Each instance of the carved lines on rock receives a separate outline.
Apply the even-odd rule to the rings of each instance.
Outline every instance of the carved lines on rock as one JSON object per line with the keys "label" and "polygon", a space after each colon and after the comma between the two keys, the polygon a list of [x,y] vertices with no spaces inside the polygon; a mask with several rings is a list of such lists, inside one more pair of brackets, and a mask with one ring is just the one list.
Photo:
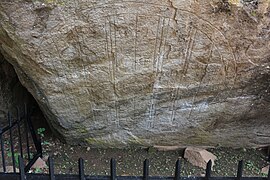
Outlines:
{"label": "carved lines on rock", "polygon": [[[149,72],[149,64],[155,75],[155,79],[149,101],[148,118],[145,118],[148,124],[146,128],[153,129],[156,122],[156,98],[159,92],[164,86],[163,73],[167,73],[169,67],[166,67],[166,71],[164,72],[164,60],[167,66],[171,60],[168,52],[166,55],[166,47],[170,45],[170,48],[175,48],[169,44],[170,33],[170,29],[174,20],[167,16],[151,14],[127,13],[122,13],[114,12],[107,16],[99,17],[104,19],[105,49],[105,53],[110,62],[108,63],[109,69],[109,79],[113,83],[115,107],[109,111],[115,114],[116,119],[112,121],[118,121],[119,125],[119,112],[120,110],[117,104],[118,98],[116,83],[118,80],[126,75],[131,75],[136,76],[136,73],[145,73],[146,68]],[[203,29],[200,29],[200,24],[207,25],[215,33],[221,35],[217,37],[212,38],[218,38],[225,42],[227,40],[221,31],[220,31],[209,22],[199,17],[195,14],[186,10],[178,9],[179,12],[184,12],[197,19],[196,21],[201,22],[191,27],[187,37],[188,41],[186,43],[186,49],[184,53],[184,57],[179,56],[179,66],[181,74],[171,81],[173,82],[173,90],[171,98],[172,103],[168,109],[172,114],[166,123],[170,125],[173,125],[179,104],[177,103],[181,96],[179,89],[183,79],[189,71],[189,65],[192,57],[193,49],[197,33],[199,32],[207,37],[211,43],[211,48],[217,51],[221,58],[225,73],[225,80],[226,78],[226,70],[230,62],[228,64],[228,54],[226,61],[224,58],[218,47],[217,41],[213,40],[207,32],[203,33]],[[134,23],[130,29],[134,31],[132,36],[134,44],[130,49],[133,49],[133,62],[126,62],[124,57],[120,57],[122,48],[126,45],[121,43],[120,33],[118,30],[118,26],[122,25],[117,22],[117,19],[126,17],[127,16],[133,18]],[[153,45],[154,46],[151,59],[144,59],[141,53],[142,46],[144,46],[140,40],[142,35],[142,29],[143,18],[147,18],[151,19],[156,18],[156,28],[155,37]],[[208,64],[204,65],[204,74],[199,79],[199,88],[202,84],[202,82],[207,73]],[[191,116],[198,92],[197,91],[192,99],[189,117]],[[228,48],[227,52],[232,55],[230,59],[235,62],[235,58],[228,42]],[[177,17],[177,24],[183,24],[186,22],[181,22],[181,18]],[[136,108],[135,101],[135,94],[133,100],[134,112]],[[130,69],[130,64],[132,64],[132,69]],[[154,6],[159,6],[161,5],[156,5],[150,4]],[[137,2],[129,2],[133,4]],[[126,59],[131,59],[128,56]]]}

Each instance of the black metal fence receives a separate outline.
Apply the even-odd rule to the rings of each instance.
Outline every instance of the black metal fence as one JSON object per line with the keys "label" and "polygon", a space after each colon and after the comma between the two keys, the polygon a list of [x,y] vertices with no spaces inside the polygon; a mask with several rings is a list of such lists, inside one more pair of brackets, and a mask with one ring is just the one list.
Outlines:
{"label": "black metal fence", "polygon": [[211,177],[211,171],[212,163],[210,160],[207,164],[205,175],[204,177],[181,177],[181,161],[177,160],[175,167],[175,175],[172,177],[149,176],[149,161],[150,160],[146,159],[143,164],[143,176],[117,176],[116,171],[116,161],[113,159],[111,159],[110,164],[110,176],[93,176],[85,175],[84,170],[84,160],[80,158],[78,162],[78,174],[72,174],[68,175],[60,174],[54,174],[54,164],[51,158],[48,159],[49,165],[49,174],[37,174],[25,173],[25,169],[23,159],[19,155],[19,165],[20,173],[0,173],[0,179],[15,180],[65,180],[63,179],[72,180],[129,180],[185,180],[225,180],[270,180],[270,173],[268,173],[268,177],[243,177],[242,174],[244,167],[244,161],[239,161],[237,173],[237,177]]}
{"label": "black metal fence", "polygon": [[[84,170],[84,161],[81,157],[78,162],[78,174],[54,174],[54,164],[53,159],[49,157],[48,161],[49,173],[43,174],[28,173],[30,169],[37,159],[42,156],[42,148],[40,140],[37,137],[30,118],[31,113],[25,105],[22,112],[17,107],[17,117],[12,117],[10,113],[8,115],[8,124],[5,128],[0,128],[0,135],[2,170],[0,173],[0,180],[65,180],[63,179],[72,180],[146,180],[194,180],[241,180],[270,180],[270,167],[267,177],[243,177],[244,161],[239,161],[237,173],[237,177],[211,177],[211,171],[212,163],[210,160],[207,164],[205,175],[204,177],[183,177],[181,174],[181,161],[177,159],[175,167],[175,175],[170,177],[160,176],[149,176],[149,161],[147,158],[143,163],[143,174],[140,176],[118,176],[116,172],[116,160],[111,158],[110,165],[110,176],[104,176],[100,175],[96,176],[85,175]],[[12,167],[12,171],[7,171],[7,167]],[[15,169],[18,168],[18,171]]]}
{"label": "black metal fence", "polygon": [[[25,104],[25,107],[16,109],[17,114],[15,118],[9,112],[7,116],[8,125],[4,128],[0,127],[0,134],[1,154],[2,168],[2,172],[12,172],[16,173],[16,168],[19,167],[19,158],[26,160],[26,166],[24,167],[24,171],[27,172],[35,162],[38,158],[42,156],[42,148],[41,143],[38,139],[34,130],[30,117],[32,111],[29,110]],[[1,180],[1,175],[0,178]]]}

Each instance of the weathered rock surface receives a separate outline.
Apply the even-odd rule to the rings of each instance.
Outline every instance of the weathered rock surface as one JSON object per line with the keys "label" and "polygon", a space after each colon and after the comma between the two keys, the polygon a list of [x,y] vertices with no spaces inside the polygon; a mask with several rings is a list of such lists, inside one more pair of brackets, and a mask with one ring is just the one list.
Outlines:
{"label": "weathered rock surface", "polygon": [[269,172],[269,165],[267,166],[262,168],[261,171],[262,174],[268,174]]}
{"label": "weathered rock surface", "polygon": [[20,80],[36,99],[54,131],[60,135],[63,140],[73,144],[87,144],[100,147],[124,147],[130,145],[171,145],[228,146],[263,146],[270,143],[269,91],[270,79],[270,62],[269,1],[265,0],[240,3],[240,1],[231,1],[227,2],[219,0],[202,1],[184,0],[139,0],[135,1],[119,0],[80,0],[76,1],[60,0],[20,0],[14,1],[0,0],[0,49],[7,59],[13,65]]}
{"label": "weathered rock surface", "polygon": [[36,161],[31,168],[36,169],[43,169],[48,167],[45,161],[39,157]]}
{"label": "weathered rock surface", "polygon": [[215,155],[208,151],[204,149],[192,147],[189,147],[185,149],[184,156],[187,160],[188,161],[195,166],[200,167],[206,170],[207,164],[211,159],[212,163],[212,168],[214,165],[214,161],[218,158]]}

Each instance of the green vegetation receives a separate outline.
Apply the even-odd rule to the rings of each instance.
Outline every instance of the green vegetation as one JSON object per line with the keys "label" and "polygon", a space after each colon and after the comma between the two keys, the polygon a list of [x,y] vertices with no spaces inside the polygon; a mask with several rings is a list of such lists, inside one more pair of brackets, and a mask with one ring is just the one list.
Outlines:
{"label": "green vegetation", "polygon": [[[16,166],[19,166],[19,162],[18,157],[21,155],[18,153],[14,153],[15,163]],[[12,152],[9,151],[7,154],[8,157],[12,157]]]}
{"label": "green vegetation", "polygon": [[38,128],[37,130],[37,134],[42,138],[44,138],[44,133],[46,129],[44,128]]}

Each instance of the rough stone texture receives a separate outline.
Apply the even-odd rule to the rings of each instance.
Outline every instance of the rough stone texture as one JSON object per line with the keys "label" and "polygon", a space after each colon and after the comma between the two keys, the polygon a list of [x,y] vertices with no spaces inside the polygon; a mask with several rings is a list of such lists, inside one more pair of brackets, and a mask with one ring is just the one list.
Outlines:
{"label": "rough stone texture", "polygon": [[30,91],[37,101],[54,131],[66,142],[74,144],[87,144],[100,147],[123,147],[131,145],[159,145],[166,146],[170,145],[227,146],[262,146],[270,144],[269,92],[270,78],[270,62],[269,1],[231,1],[227,2],[219,0],[200,1],[190,0],[139,0],[135,1],[121,0],[79,0],[75,1],[63,0],[18,0],[14,2],[9,0],[0,0],[0,49],[14,67],[22,83]]}
{"label": "rough stone texture", "polygon": [[45,161],[39,157],[36,161],[31,168],[37,169],[41,169],[49,167],[47,166]]}
{"label": "rough stone texture", "polygon": [[186,158],[189,162],[195,166],[202,167],[200,168],[206,169],[207,165],[207,164],[211,159],[212,163],[212,168],[214,165],[214,161],[218,158],[213,154],[204,149],[192,147],[188,147],[187,149],[186,147],[184,154],[184,158]]}
{"label": "rough stone texture", "polygon": [[262,168],[261,171],[262,174],[268,174],[269,170],[269,165],[267,166]]}

